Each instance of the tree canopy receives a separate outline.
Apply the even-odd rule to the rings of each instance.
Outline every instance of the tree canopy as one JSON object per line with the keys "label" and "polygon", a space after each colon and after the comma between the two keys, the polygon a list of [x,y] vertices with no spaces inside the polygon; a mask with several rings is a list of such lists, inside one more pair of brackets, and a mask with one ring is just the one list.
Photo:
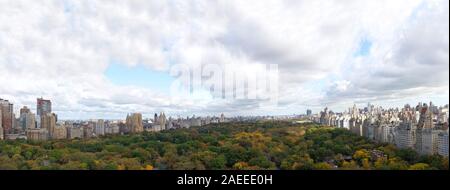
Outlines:
{"label": "tree canopy", "polygon": [[264,121],[266,122],[210,124],[206,126],[157,132],[147,132],[131,135],[115,135],[89,139],[60,140],[36,142],[28,141],[0,141],[0,169],[7,170],[167,170],[175,169],[200,170],[208,169],[217,170],[227,169],[248,170],[302,170],[359,169],[378,169],[413,170],[448,169],[448,159],[437,155],[427,156],[420,156],[414,150],[406,149],[402,150],[390,145],[376,143],[355,135],[347,130],[320,126],[313,124],[296,124],[280,121]]}

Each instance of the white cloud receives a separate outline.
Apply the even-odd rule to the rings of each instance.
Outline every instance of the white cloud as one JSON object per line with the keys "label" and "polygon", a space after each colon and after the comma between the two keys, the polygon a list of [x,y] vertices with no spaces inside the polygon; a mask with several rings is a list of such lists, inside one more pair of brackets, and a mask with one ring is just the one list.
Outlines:
{"label": "white cloud", "polygon": [[[208,113],[223,111],[227,113],[274,113],[301,112],[307,106],[318,107],[339,102],[392,99],[398,99],[404,96],[436,95],[448,90],[448,2],[444,0],[366,0],[335,0],[294,0],[232,1],[228,0],[206,1],[197,0],[155,1],[134,0],[130,1],[109,0],[101,1],[46,1],[0,0],[0,97],[12,99],[16,106],[26,105],[33,106],[36,97],[43,96],[53,99],[56,111],[63,117],[121,117],[127,112],[138,111],[146,113],[163,110],[174,113]],[[171,64],[199,65],[203,63],[225,64],[232,62],[241,66],[237,70],[251,72],[254,64],[278,64],[280,71],[280,108],[258,108],[256,101],[241,101],[209,99],[189,100],[170,98],[167,94],[150,89],[112,84],[103,74],[112,60],[131,66],[142,64],[151,69],[167,72]],[[357,59],[353,56],[361,40],[368,38],[373,44],[369,56]],[[328,89],[322,80],[346,81]],[[386,58],[387,52],[391,52],[391,58]]]}

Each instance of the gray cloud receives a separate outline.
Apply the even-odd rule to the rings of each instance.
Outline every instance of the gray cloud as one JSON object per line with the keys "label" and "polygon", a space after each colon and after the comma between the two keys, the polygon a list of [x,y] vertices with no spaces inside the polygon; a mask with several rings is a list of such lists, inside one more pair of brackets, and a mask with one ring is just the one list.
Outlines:
{"label": "gray cloud", "polygon": [[[0,82],[0,96],[13,100],[17,106],[34,104],[35,98],[42,96],[51,98],[62,117],[121,117],[128,112],[140,111],[146,113],[165,111],[173,113],[184,113],[188,115],[192,112],[202,114],[225,112],[229,114],[248,113],[282,113],[341,102],[390,99],[399,99],[403,96],[432,96],[448,90],[448,2],[444,0],[424,1],[420,0],[316,1],[267,0],[261,1],[231,1],[227,0],[209,1],[194,0],[188,1],[45,1],[5,0],[0,2]],[[280,72],[279,108],[258,108],[260,101],[189,99],[179,99],[153,89],[112,84],[103,74],[113,60],[131,66],[140,64],[157,71],[166,72],[171,64],[175,63],[195,66],[205,63],[226,64],[231,62],[240,65],[235,69],[243,72],[253,72],[255,64],[278,64]],[[370,54],[362,59],[353,56],[363,38],[369,38],[373,44]],[[325,86],[323,81],[330,81],[335,85]]]}
{"label": "gray cloud", "polygon": [[353,70],[354,74],[344,77],[344,80],[349,82],[349,87],[342,91],[338,90],[336,85],[332,86],[327,93],[331,100],[336,101],[348,100],[357,97],[363,99],[383,101],[384,100],[417,97],[425,95],[432,96],[438,94],[447,94],[448,100],[449,72],[449,51],[448,2],[443,2],[443,5],[430,5],[421,7],[412,21],[405,25],[401,33],[401,37],[392,46],[379,46],[377,51],[385,52],[379,55],[370,56],[362,61],[363,66]]}

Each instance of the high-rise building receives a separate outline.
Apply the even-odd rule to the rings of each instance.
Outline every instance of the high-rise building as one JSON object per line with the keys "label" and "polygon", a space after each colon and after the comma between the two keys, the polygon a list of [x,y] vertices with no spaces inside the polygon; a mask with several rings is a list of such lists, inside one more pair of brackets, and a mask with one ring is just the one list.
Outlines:
{"label": "high-rise building", "polygon": [[95,133],[97,136],[101,136],[105,135],[105,129],[104,120],[101,120],[101,119],[97,121],[95,127]]}
{"label": "high-rise building", "polygon": [[395,140],[395,144],[400,148],[404,148],[402,149],[409,148],[413,149],[415,148],[416,138],[416,125],[410,122],[404,122],[400,124],[400,125],[397,129],[396,133],[397,133]]}
{"label": "high-rise building", "polygon": [[46,113],[51,113],[52,111],[52,104],[50,100],[46,100],[42,98],[38,98],[37,101],[37,115],[40,116],[48,114]]}
{"label": "high-rise building", "polygon": [[159,121],[160,127],[161,125],[162,130],[166,130],[166,117],[164,113],[162,113],[164,112],[160,113]]}
{"label": "high-rise building", "polygon": [[0,99],[0,108],[2,112],[2,116],[1,118],[2,122],[1,123],[4,131],[4,135],[11,134],[13,131],[13,123],[15,119],[14,117],[13,110],[13,104],[11,103],[7,100]]}
{"label": "high-rise building", "polygon": [[2,124],[2,110],[0,106],[0,127],[4,126]]}
{"label": "high-rise building", "polygon": [[27,139],[33,141],[41,141],[48,140],[48,133],[47,129],[41,129],[36,128],[32,129],[27,129],[26,132]]}
{"label": "high-rise building", "polygon": [[312,114],[312,110],[308,109],[307,108],[306,114],[307,116],[311,116]]}
{"label": "high-rise building", "polygon": [[428,106],[425,104],[421,107],[420,108],[419,112],[420,114],[418,126],[418,128],[423,128],[430,129],[434,127],[433,124],[433,113],[431,109],[432,105],[432,103],[430,103],[430,106]]}
{"label": "high-rise building", "polygon": [[118,124],[116,123],[111,123],[107,125],[105,125],[105,134],[116,134],[120,133],[120,128]]}
{"label": "high-rise building", "polygon": [[67,137],[67,129],[65,125],[59,125],[58,123],[54,129],[52,139],[66,139]]}
{"label": "high-rise building", "polygon": [[83,137],[86,138],[92,138],[94,133],[94,124],[92,123],[88,123],[87,125],[83,125],[82,129],[83,131]]}
{"label": "high-rise building", "polygon": [[443,132],[439,134],[438,135],[438,154],[439,154],[443,156],[448,157],[449,153],[449,141],[448,130],[447,132]]}
{"label": "high-rise building", "polygon": [[4,138],[4,131],[2,125],[2,110],[0,107],[0,140],[3,140]]}
{"label": "high-rise building", "polygon": [[142,119],[142,114],[138,113],[134,113],[132,114],[127,116],[126,121],[126,128],[128,128],[129,132],[132,133],[139,133],[144,131]]}
{"label": "high-rise building", "polygon": [[49,137],[50,138],[52,138],[54,134],[54,132],[56,125],[56,115],[52,113],[48,113],[46,114],[41,116],[41,128],[43,129],[47,129]]}
{"label": "high-rise building", "polygon": [[20,109],[20,115],[27,113],[31,113],[31,110],[26,106],[24,106],[24,107]]}
{"label": "high-rise building", "polygon": [[35,115],[25,106],[20,110],[19,125],[23,131],[24,130],[32,128],[36,128],[36,122]]}
{"label": "high-rise building", "polygon": [[419,128],[416,133],[416,151],[423,155],[432,155],[438,152],[438,134],[442,131],[440,130],[436,130],[428,128],[423,128],[421,129]]}
{"label": "high-rise building", "polygon": [[[0,124],[0,140],[3,140],[4,139],[4,135],[3,132],[4,134],[3,126],[2,128]],[[1,112],[0,111],[0,113],[1,113]]]}
{"label": "high-rise building", "polygon": [[222,113],[220,117],[220,123],[224,123],[225,121],[225,117],[223,113]]}
{"label": "high-rise building", "polygon": [[83,136],[83,131],[81,127],[76,127],[72,125],[66,127],[67,131],[67,138],[69,139],[73,139],[77,138],[81,139]]}

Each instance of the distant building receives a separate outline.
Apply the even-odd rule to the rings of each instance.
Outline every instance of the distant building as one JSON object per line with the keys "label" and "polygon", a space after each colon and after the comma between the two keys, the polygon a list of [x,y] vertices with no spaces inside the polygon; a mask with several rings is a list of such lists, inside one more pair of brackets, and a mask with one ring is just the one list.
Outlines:
{"label": "distant building", "polygon": [[2,116],[0,120],[2,120],[1,122],[4,133],[4,135],[9,134],[11,134],[13,131],[13,125],[15,118],[13,112],[13,104],[11,103],[7,100],[0,99],[0,107],[2,114]]}
{"label": "distant building", "polygon": [[83,131],[83,138],[92,138],[94,134],[94,124],[92,123],[88,123],[87,125],[83,125],[82,129]]}
{"label": "distant building", "polygon": [[147,129],[147,131],[152,132],[158,132],[164,130],[162,126],[160,125],[152,125],[151,127]]}
{"label": "distant building", "polygon": [[0,140],[3,140],[4,138],[4,130],[2,126],[2,110],[0,107]]}
{"label": "distant building", "polygon": [[53,136],[50,138],[55,139],[66,139],[67,137],[67,129],[65,125],[56,125],[55,129],[54,127]]}
{"label": "distant building", "polygon": [[49,113],[52,113],[52,104],[50,100],[46,100],[42,98],[38,98],[37,101],[37,115],[40,116],[40,117]]}
{"label": "distant building", "polygon": [[396,137],[395,131],[396,127],[395,125],[387,124],[386,124],[379,127],[378,126],[379,131],[379,135],[377,141],[385,143],[390,143],[394,144],[395,142],[395,135]]}
{"label": "distant building", "polygon": [[116,123],[111,123],[113,124],[105,125],[105,134],[116,134],[120,133],[120,128],[118,124]]}
{"label": "distant building", "polygon": [[6,134],[4,138],[4,139],[8,140],[12,140],[25,139],[26,141],[27,137],[25,135],[21,134]]}
{"label": "distant building", "polygon": [[308,116],[311,116],[312,114],[312,110],[308,109],[306,112],[307,117]]}
{"label": "distant building", "polygon": [[48,133],[47,129],[42,128],[38,129],[39,128],[36,128],[32,129],[27,129],[26,132],[27,139],[31,141],[43,141],[48,140]]}
{"label": "distant building", "polygon": [[[2,126],[0,124],[0,140],[3,140],[4,138],[4,131]],[[0,111],[0,113],[1,113],[1,112]]]}
{"label": "distant building", "polygon": [[160,125],[162,130],[166,130],[167,129],[166,126],[166,122],[167,120],[164,112],[163,111],[160,115],[159,120],[159,125]]}
{"label": "distant building", "polygon": [[36,120],[35,116],[30,110],[28,107],[24,106],[22,109],[21,107],[19,121],[19,125],[22,129],[23,130],[34,128],[36,128]]}
{"label": "distant building", "polygon": [[125,124],[127,129],[128,129],[130,133],[139,133],[144,131],[142,119],[142,114],[138,113],[134,113],[132,114],[127,116],[126,120],[126,124]]}
{"label": "distant building", "polygon": [[438,154],[443,156],[448,157],[449,149],[449,139],[448,132],[443,132],[438,134]]}
{"label": "distant building", "polygon": [[[225,121],[225,117],[223,113],[222,113],[220,117],[220,123],[224,123]],[[200,125],[201,127],[201,124]]]}
{"label": "distant building", "polygon": [[83,138],[83,132],[82,128],[73,126],[73,125],[66,127],[67,131],[67,137],[68,139],[72,139],[79,138],[79,139]]}
{"label": "distant building", "polygon": [[416,149],[416,151],[423,155],[432,155],[436,153],[437,153],[438,149],[437,139],[440,132],[440,130],[435,130],[428,128],[424,128],[417,130]]}
{"label": "distant building", "polygon": [[54,132],[56,125],[56,115],[52,113],[46,113],[45,115],[41,115],[41,128],[46,129],[47,129],[49,137],[50,138],[52,138],[54,136]]}
{"label": "distant building", "polygon": [[415,148],[416,138],[416,128],[414,124],[410,123],[401,123],[396,133],[397,133],[395,143],[399,148],[403,148],[404,149],[409,148],[413,149]]}
{"label": "distant building", "polygon": [[101,136],[105,135],[105,127],[104,120],[100,120],[102,119],[98,120],[95,126],[95,132],[96,136]]}

